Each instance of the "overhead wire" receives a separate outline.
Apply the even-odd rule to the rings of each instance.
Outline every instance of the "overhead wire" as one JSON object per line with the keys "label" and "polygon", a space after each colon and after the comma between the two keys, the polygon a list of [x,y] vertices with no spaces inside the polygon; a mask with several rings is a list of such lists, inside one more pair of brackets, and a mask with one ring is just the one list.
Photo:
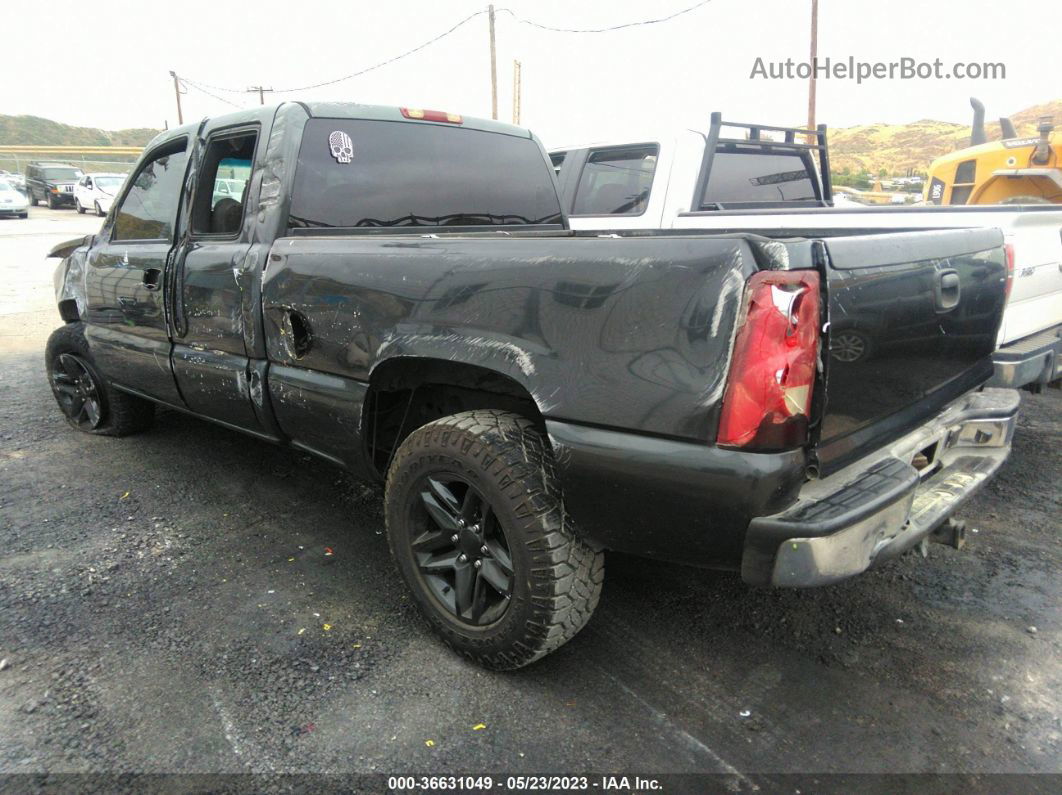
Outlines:
{"label": "overhead wire", "polygon": [[[489,9],[482,9],[468,15],[443,32],[413,48],[352,73],[332,79],[308,85],[290,88],[275,89],[274,93],[290,93],[306,91],[337,84],[371,72],[415,54],[451,35],[473,20],[489,13]],[[508,14],[516,23],[551,32],[574,34],[602,34],[636,27],[653,25],[667,22],[696,10],[712,2],[712,0],[701,0],[700,2],[662,17],[597,28],[565,28],[552,26],[519,16],[515,11],[506,7],[495,9],[495,14]],[[181,81],[212,97],[235,107],[242,107],[212,93],[211,90],[232,93],[244,93],[246,89],[224,87],[180,77]]]}

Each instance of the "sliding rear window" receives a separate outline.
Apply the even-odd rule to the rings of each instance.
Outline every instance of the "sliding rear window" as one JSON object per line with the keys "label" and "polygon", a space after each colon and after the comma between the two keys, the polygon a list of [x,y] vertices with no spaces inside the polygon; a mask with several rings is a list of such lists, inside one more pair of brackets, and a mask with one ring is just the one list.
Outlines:
{"label": "sliding rear window", "polygon": [[708,180],[701,198],[701,208],[710,209],[717,205],[754,204],[812,200],[818,199],[814,167],[808,156],[799,152],[787,153],[781,152],[765,153],[760,149],[719,149],[713,156]]}
{"label": "sliding rear window", "polygon": [[291,229],[558,224],[562,221],[550,163],[533,139],[440,124],[339,119],[310,119],[305,127],[296,172],[289,223]]}

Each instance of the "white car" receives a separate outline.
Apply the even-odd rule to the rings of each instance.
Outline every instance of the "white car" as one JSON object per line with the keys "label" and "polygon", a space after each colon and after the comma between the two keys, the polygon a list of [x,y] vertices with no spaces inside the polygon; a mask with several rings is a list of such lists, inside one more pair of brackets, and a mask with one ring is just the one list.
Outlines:
{"label": "white car", "polygon": [[221,200],[225,198],[229,198],[242,203],[243,191],[246,183],[245,180],[235,179],[217,179],[215,183],[212,200],[212,206],[217,204]]}
{"label": "white car", "polygon": [[0,178],[0,217],[5,216],[16,216],[25,219],[28,215],[28,201],[25,195],[14,187],[6,180]]}
{"label": "white car", "polygon": [[74,193],[74,201],[77,212],[82,214],[91,208],[97,216],[103,216],[107,214],[127,176],[126,174],[108,173],[86,174],[79,179],[75,186]]}

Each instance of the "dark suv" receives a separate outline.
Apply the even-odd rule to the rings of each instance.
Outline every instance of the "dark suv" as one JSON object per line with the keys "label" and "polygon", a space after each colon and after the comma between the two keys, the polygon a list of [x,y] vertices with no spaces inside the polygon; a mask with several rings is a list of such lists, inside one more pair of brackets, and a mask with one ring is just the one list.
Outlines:
{"label": "dark suv", "polygon": [[78,168],[69,164],[53,162],[35,162],[28,165],[26,169],[26,192],[31,206],[36,206],[41,199],[45,200],[49,208],[74,205],[74,185],[83,176],[83,172]]}

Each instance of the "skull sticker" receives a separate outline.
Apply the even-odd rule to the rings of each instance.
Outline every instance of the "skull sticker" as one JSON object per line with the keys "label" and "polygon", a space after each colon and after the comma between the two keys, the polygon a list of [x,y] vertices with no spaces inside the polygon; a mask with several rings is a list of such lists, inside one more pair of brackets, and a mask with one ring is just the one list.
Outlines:
{"label": "skull sticker", "polygon": [[349,135],[341,131],[333,131],[330,135],[328,141],[331,154],[339,164],[348,164],[352,162],[353,152],[353,142]]}

